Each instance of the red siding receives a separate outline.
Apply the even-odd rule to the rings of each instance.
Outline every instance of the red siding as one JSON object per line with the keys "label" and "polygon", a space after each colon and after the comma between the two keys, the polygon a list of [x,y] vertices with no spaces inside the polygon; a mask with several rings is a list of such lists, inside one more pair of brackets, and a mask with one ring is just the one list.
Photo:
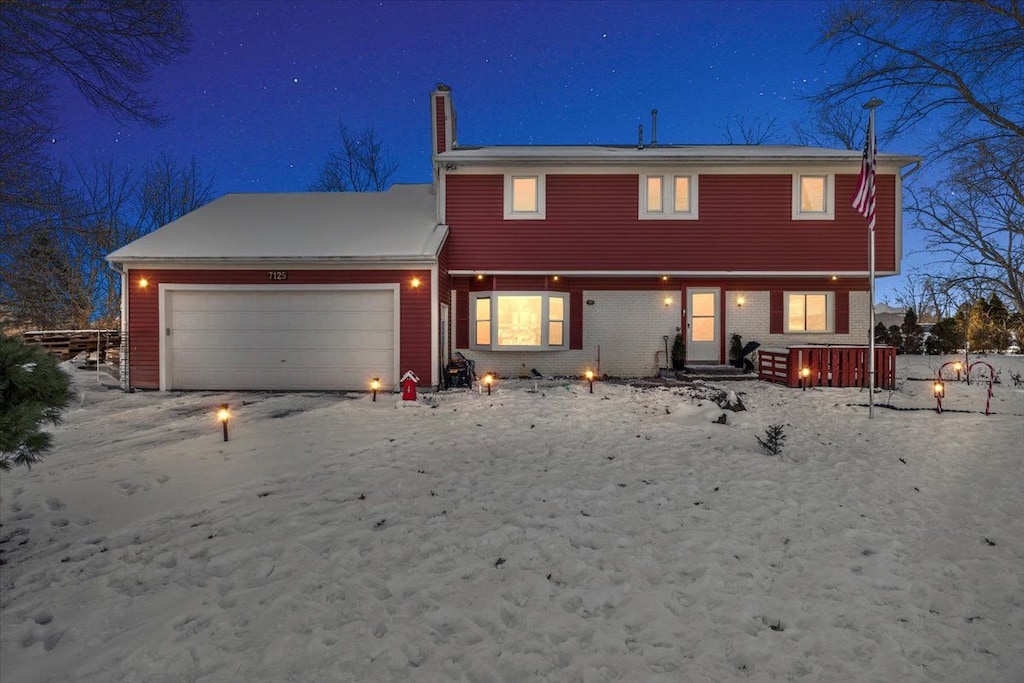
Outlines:
{"label": "red siding", "polygon": [[[268,279],[268,270],[136,270],[129,273],[129,356],[131,385],[135,388],[152,389],[159,388],[159,346],[161,338],[159,327],[159,283],[196,284],[276,284]],[[345,284],[400,283],[400,374],[411,369],[421,378],[431,377],[430,298],[430,273],[428,269],[417,270],[361,270],[357,271],[335,270],[288,270],[288,279],[279,283],[283,287],[301,284]],[[139,277],[145,277],[150,284],[144,290],[138,284]],[[413,289],[410,283],[414,276],[421,280],[420,287]]]}
{"label": "red siding", "polygon": [[[699,181],[699,221],[638,220],[638,175],[547,175],[546,220],[503,220],[503,179],[501,175],[447,175],[447,221],[450,226],[451,268],[457,270],[540,270],[554,273],[572,270],[815,271],[867,270],[867,243],[866,221],[848,205],[856,183],[856,174],[836,175],[836,218],[832,221],[792,221],[792,181],[790,175],[701,175]],[[876,238],[877,272],[895,271],[895,177],[880,174],[877,189],[878,220]]]}

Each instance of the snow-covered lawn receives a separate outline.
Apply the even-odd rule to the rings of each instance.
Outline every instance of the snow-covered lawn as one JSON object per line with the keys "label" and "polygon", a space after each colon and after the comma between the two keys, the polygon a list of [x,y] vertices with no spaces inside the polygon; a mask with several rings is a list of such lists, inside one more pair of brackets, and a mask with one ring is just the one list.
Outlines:
{"label": "snow-covered lawn", "polygon": [[[56,433],[56,447],[41,465],[4,474],[0,482],[0,679],[3,683],[245,681],[609,681],[1020,682],[1024,664],[1024,388],[1015,389],[1009,373],[1024,373],[1024,357],[988,357],[1002,374],[986,418],[984,384],[950,384],[945,407],[968,412],[881,409],[868,421],[865,392],[851,389],[794,390],[754,381],[721,383],[740,394],[748,410],[722,416],[707,386],[640,387],[597,382],[591,396],[584,383],[508,381],[491,395],[459,391],[427,397],[432,405],[396,409],[396,398],[327,394],[121,393],[81,370],[75,374],[80,397]],[[933,408],[930,382],[909,379],[877,400],[906,408]],[[782,458],[766,457],[755,442],[770,424],[783,424],[787,439]],[[932,377],[939,359],[900,357],[900,377]],[[231,440],[225,444],[213,412],[223,401],[232,405]]]}

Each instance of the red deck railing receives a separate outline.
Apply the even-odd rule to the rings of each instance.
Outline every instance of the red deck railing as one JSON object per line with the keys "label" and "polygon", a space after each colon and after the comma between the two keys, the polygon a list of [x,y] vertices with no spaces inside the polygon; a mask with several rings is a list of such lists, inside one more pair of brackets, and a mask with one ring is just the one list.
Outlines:
{"label": "red deck railing", "polygon": [[[831,387],[867,387],[869,370],[869,348],[865,346],[791,346],[784,349],[758,349],[758,378],[764,380],[784,384],[790,387],[801,387],[800,369],[807,367],[810,372],[803,385],[810,387],[822,386]],[[875,387],[889,389],[895,387],[896,348],[888,346],[876,346],[875,351]]]}

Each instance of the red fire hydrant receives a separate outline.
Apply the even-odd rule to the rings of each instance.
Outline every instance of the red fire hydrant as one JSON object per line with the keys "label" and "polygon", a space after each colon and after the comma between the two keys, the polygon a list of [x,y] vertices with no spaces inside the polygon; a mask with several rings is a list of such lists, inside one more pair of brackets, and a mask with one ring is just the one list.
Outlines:
{"label": "red fire hydrant", "polygon": [[410,370],[405,373],[401,378],[402,400],[407,401],[415,401],[417,397],[416,394],[416,386],[420,379]]}

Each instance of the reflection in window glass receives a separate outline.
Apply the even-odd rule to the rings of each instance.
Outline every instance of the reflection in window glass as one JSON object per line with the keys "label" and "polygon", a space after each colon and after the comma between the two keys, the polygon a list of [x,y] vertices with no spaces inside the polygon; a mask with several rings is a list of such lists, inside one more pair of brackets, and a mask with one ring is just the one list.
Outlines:
{"label": "reflection in window glass", "polygon": [[690,212],[690,179],[687,175],[674,178],[674,212],[685,213]]}
{"label": "reflection in window glass", "polygon": [[712,291],[706,293],[693,293],[691,297],[691,304],[692,314],[694,317],[703,316],[715,316],[715,295]]}
{"label": "reflection in window glass", "polygon": [[647,176],[647,212],[654,213],[660,213],[663,209],[662,177],[658,176]]}
{"label": "reflection in window glass", "polygon": [[691,332],[691,341],[698,342],[711,342],[715,341],[715,322],[714,318],[699,318],[695,317],[692,321]]}
{"label": "reflection in window glass", "polygon": [[535,177],[512,177],[512,212],[536,213],[538,209],[537,199],[538,195],[537,187],[538,179]]}
{"label": "reflection in window glass", "polygon": [[542,321],[542,297],[531,295],[521,296],[503,295],[498,298],[498,311],[497,340],[498,346],[537,346],[541,345]]}
{"label": "reflection in window glass", "polygon": [[823,213],[826,211],[825,202],[825,190],[826,178],[819,176],[802,176],[800,179],[800,190],[801,212],[816,213]]}

